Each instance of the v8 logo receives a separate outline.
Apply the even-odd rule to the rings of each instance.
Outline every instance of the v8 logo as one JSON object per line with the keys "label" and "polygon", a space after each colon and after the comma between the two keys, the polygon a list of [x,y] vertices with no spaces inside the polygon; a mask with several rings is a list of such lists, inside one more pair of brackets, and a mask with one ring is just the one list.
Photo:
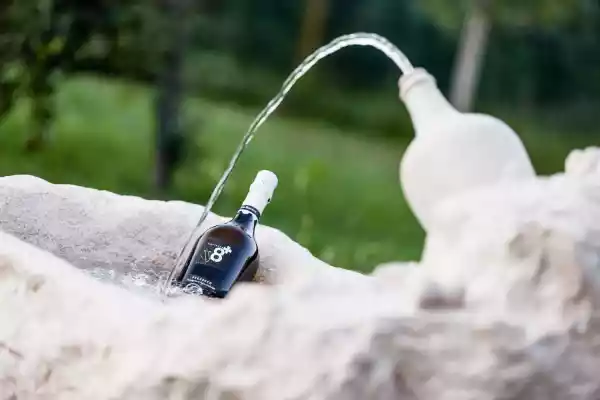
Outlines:
{"label": "v8 logo", "polygon": [[210,260],[216,263],[218,263],[222,261],[224,255],[229,254],[233,251],[232,250],[230,246],[226,246],[224,247],[216,247],[213,251],[210,256]]}

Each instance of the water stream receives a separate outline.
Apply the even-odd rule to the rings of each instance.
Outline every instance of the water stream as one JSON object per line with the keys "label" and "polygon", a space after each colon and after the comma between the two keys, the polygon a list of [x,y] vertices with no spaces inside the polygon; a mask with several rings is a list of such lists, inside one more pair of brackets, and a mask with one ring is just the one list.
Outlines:
{"label": "water stream", "polygon": [[277,109],[296,82],[303,76],[317,63],[322,59],[346,47],[353,46],[370,46],[379,50],[395,63],[403,74],[413,71],[413,66],[404,54],[393,44],[383,37],[372,33],[354,33],[339,37],[315,51],[304,60],[288,77],[277,94],[258,115],[254,120],[243,137],[230,161],[228,166],[214,189],[196,226],[175,262],[168,278],[164,280],[162,287],[163,293],[168,290],[174,277],[178,275],[184,266],[187,258],[205,229],[202,225],[223,190],[226,183],[237,163],[241,155],[255,135],[256,132],[271,114]]}

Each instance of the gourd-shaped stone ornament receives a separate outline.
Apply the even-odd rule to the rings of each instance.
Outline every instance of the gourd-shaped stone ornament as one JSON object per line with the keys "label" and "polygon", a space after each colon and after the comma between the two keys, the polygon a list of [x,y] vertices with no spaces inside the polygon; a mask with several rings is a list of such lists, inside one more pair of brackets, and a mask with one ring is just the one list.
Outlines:
{"label": "gourd-shaped stone ornament", "polygon": [[415,137],[406,150],[400,164],[400,181],[406,200],[423,228],[427,231],[433,220],[436,206],[445,199],[468,190],[508,180],[533,179],[536,174],[526,149],[517,134],[503,121],[489,115],[459,112],[446,99],[438,88],[435,79],[422,68],[418,68],[403,77],[399,80],[400,96],[406,105],[415,130]]}

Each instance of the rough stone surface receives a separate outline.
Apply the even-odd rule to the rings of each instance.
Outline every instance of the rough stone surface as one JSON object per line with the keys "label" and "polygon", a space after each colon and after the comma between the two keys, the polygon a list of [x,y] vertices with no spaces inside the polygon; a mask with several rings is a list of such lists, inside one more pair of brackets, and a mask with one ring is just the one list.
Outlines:
{"label": "rough stone surface", "polygon": [[[382,265],[369,276],[351,274],[324,264],[276,230],[261,227],[260,248],[268,254],[264,267],[274,271],[276,285],[241,284],[224,302],[189,297],[160,300],[92,279],[78,268],[110,267],[129,268],[127,262],[169,257],[174,243],[194,224],[186,219],[195,206],[141,200],[74,187],[53,186],[32,178],[14,177],[0,179],[0,228],[9,233],[0,233],[0,399],[246,399],[269,400],[296,399],[358,400],[371,399],[453,399],[600,400],[600,163],[600,148],[571,153],[564,174],[525,184],[505,184],[454,197],[441,205],[428,235],[423,258],[419,263]],[[146,221],[163,223],[154,230]]]}
{"label": "rough stone surface", "polygon": [[[112,271],[116,274],[141,273],[147,271],[160,274],[171,269],[176,258],[203,212],[203,206],[177,201],[154,201],[69,185],[53,185],[39,178],[31,176],[0,177],[0,229],[26,242],[49,252],[82,269]],[[304,248],[276,229],[259,224],[257,231],[257,241],[260,248],[261,264],[257,279],[268,284],[284,279],[296,280],[312,270],[320,271],[329,266],[313,256]],[[204,223],[205,229],[228,219],[211,213]],[[347,276],[351,279],[359,274],[336,268],[334,276],[339,279]]]}

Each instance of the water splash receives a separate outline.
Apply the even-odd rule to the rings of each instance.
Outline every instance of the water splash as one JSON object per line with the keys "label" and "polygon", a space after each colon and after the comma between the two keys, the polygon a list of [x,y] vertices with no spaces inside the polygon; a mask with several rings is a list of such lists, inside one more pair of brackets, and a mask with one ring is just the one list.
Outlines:
{"label": "water splash", "polygon": [[317,63],[322,59],[346,47],[353,46],[371,46],[381,51],[396,64],[404,75],[413,71],[413,66],[405,55],[393,44],[383,37],[372,33],[353,33],[336,38],[328,44],[318,49],[306,58],[288,77],[277,94],[258,115],[253,121],[235,152],[220,180],[215,187],[196,226],[178,257],[170,274],[163,285],[162,292],[167,293],[174,277],[180,273],[189,255],[203,232],[202,225],[222,191],[238,160],[254,136],[257,130],[278,107],[296,82],[303,76]]}

